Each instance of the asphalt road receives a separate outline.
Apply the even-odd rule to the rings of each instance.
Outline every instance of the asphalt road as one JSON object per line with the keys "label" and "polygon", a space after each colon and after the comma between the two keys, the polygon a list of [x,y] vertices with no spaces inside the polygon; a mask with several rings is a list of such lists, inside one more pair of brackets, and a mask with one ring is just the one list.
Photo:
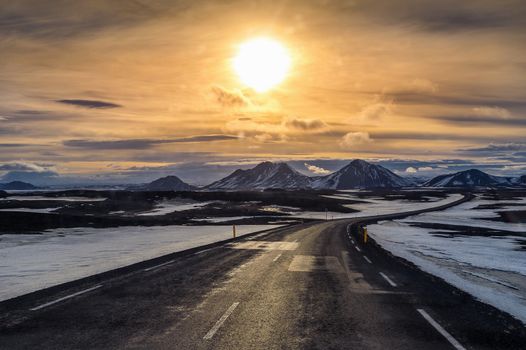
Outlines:
{"label": "asphalt road", "polygon": [[0,349],[425,349],[525,349],[526,331],[522,323],[495,309],[479,302],[442,281],[387,253],[370,241],[365,244],[347,233],[348,224],[356,220],[343,220],[301,225],[273,231],[183,255],[94,283],[91,279],[49,295],[21,299],[1,309]]}

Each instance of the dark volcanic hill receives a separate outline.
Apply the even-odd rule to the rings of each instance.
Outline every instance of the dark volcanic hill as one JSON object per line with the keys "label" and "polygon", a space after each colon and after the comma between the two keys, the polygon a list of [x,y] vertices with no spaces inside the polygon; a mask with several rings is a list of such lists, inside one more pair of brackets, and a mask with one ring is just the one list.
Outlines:
{"label": "dark volcanic hill", "polygon": [[423,186],[430,187],[459,187],[463,188],[482,187],[494,187],[511,186],[513,185],[509,178],[493,176],[477,169],[472,169],[450,174],[440,175],[426,182]]}
{"label": "dark volcanic hill", "polygon": [[395,174],[389,170],[381,166],[369,163],[363,160],[356,159],[341,169],[333,173],[326,176],[315,178],[311,187],[318,189],[357,189],[380,188],[393,188],[413,185],[412,181],[403,178]]}
{"label": "dark volcanic hill", "polygon": [[186,183],[176,176],[172,175],[157,179],[150,183],[136,188],[135,189],[150,191],[191,191],[197,189],[197,187],[190,185]]}
{"label": "dark volcanic hill", "polygon": [[29,183],[24,182],[20,181],[13,181],[8,183],[0,184],[0,189],[3,190],[32,190],[37,189],[37,187]]}
{"label": "dark volcanic hill", "polygon": [[303,175],[293,169],[287,163],[282,163],[262,162],[252,169],[244,170],[238,169],[228,176],[205,187],[209,189],[236,190],[264,189],[268,188],[293,189],[309,188],[311,180],[308,176]]}

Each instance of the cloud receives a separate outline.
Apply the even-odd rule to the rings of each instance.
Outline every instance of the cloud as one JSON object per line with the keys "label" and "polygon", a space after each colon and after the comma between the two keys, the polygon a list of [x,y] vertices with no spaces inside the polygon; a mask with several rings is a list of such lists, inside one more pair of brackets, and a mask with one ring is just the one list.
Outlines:
{"label": "cloud", "polygon": [[201,135],[197,136],[193,136],[184,138],[168,139],[136,139],[114,140],[99,140],[77,139],[63,141],[63,145],[67,147],[81,148],[86,149],[126,150],[135,149],[133,150],[149,149],[157,145],[172,143],[195,143],[220,141],[235,140],[239,137],[228,135]]}
{"label": "cloud", "polygon": [[377,102],[366,106],[358,113],[357,117],[364,121],[377,121],[381,119],[386,116],[390,115],[392,112],[392,102]]}
{"label": "cloud", "polygon": [[305,130],[303,131],[316,130],[321,129],[327,127],[326,123],[319,119],[308,119],[294,118],[290,117],[283,120],[282,124],[286,127],[292,129]]}
{"label": "cloud", "polygon": [[220,104],[225,107],[243,107],[250,106],[253,104],[248,97],[240,90],[236,89],[232,90],[228,90],[219,86],[212,86],[212,93],[214,94],[216,101]]}
{"label": "cloud", "polygon": [[442,121],[447,123],[454,124],[467,124],[475,126],[483,124],[489,125],[500,126],[526,126],[526,119],[522,118],[510,118],[504,119],[500,116],[485,116],[463,115],[446,115],[444,116],[431,116],[430,118]]}
{"label": "cloud", "polygon": [[343,148],[351,148],[355,146],[369,143],[373,142],[373,139],[371,139],[369,133],[365,132],[350,132],[346,134],[345,134],[341,140],[339,145]]}
{"label": "cloud", "polygon": [[330,171],[321,167],[316,166],[311,164],[305,163],[304,162],[304,166],[311,172],[318,175],[325,175],[330,173]]}
{"label": "cloud", "polygon": [[113,103],[104,101],[94,100],[72,99],[64,99],[62,100],[57,100],[55,101],[59,103],[72,105],[85,108],[96,109],[105,109],[122,107],[123,106]]}
{"label": "cloud", "polygon": [[50,165],[44,164],[45,165],[40,164],[25,162],[12,162],[8,163],[0,164],[0,171],[24,171],[35,172],[39,173],[49,171],[50,169]]}
{"label": "cloud", "polygon": [[283,117],[280,122],[261,121],[248,118],[240,118],[230,121],[225,124],[225,130],[228,132],[232,132],[237,134],[241,137],[254,137],[257,141],[266,142],[276,139],[284,140],[287,136],[302,133],[315,133],[326,130],[327,124],[319,119],[291,117]]}
{"label": "cloud", "polygon": [[516,155],[522,151],[526,151],[526,143],[491,143],[486,146],[460,149],[456,150],[461,153],[466,154],[477,156],[487,156],[492,157],[506,155]]}
{"label": "cloud", "polygon": [[408,173],[417,173],[417,169],[413,167],[409,167],[407,168],[406,168],[405,172]]}
{"label": "cloud", "polygon": [[476,115],[481,116],[498,118],[507,119],[511,117],[511,114],[507,109],[499,107],[476,107],[472,109],[474,111]]}

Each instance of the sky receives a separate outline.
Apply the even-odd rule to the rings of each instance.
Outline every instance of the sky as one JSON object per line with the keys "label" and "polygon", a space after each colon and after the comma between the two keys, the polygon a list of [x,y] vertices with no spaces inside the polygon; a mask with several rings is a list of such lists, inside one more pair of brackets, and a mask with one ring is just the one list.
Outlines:
{"label": "sky", "polygon": [[[103,0],[80,1],[0,0],[0,181],[23,180],[37,184],[84,183],[100,184],[138,183],[173,174],[192,184],[206,184],[240,168],[249,168],[262,161],[287,161],[304,174],[321,175],[334,171],[352,159],[360,158],[376,162],[404,176],[431,176],[475,167],[496,175],[514,176],[526,174],[526,2],[521,0],[477,1],[375,0],[202,1],[196,0]],[[244,85],[234,71],[232,62],[242,44],[256,37],[268,37],[281,43],[290,55],[290,69],[284,81],[267,92],[258,92]]]}

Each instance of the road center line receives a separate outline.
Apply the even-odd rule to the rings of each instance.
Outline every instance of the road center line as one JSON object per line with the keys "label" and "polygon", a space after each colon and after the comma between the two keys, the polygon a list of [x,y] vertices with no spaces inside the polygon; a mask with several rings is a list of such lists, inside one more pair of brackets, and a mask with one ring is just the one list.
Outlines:
{"label": "road center line", "polygon": [[379,272],[380,275],[393,287],[397,287],[397,284],[394,282],[386,275],[382,272]]}
{"label": "road center line", "polygon": [[278,254],[273,260],[273,262],[276,262],[282,255],[282,253]]}
{"label": "road center line", "polygon": [[50,302],[46,303],[40,305],[30,309],[30,311],[36,311],[55,304],[60,302],[74,297],[94,290],[99,288],[103,286],[101,285],[96,285],[96,286],[77,292],[60,298]]}
{"label": "road center line", "polygon": [[444,336],[453,347],[458,350],[466,350],[459,342],[433,319],[425,310],[421,309],[417,309],[418,312],[443,336]]}
{"label": "road center line", "polygon": [[365,256],[363,256],[366,261],[370,264],[372,264],[372,262],[368,257],[364,255]]}
{"label": "road center line", "polygon": [[205,340],[210,340],[215,334],[227,319],[232,313],[239,304],[239,302],[234,302],[221,317],[216,323],[208,332],[203,338]]}
{"label": "road center line", "polygon": [[360,252],[361,252],[361,249],[357,246],[356,245],[354,246],[357,251]]}
{"label": "road center line", "polygon": [[169,261],[164,263],[151,267],[143,269],[143,271],[150,271],[161,267],[172,263],[176,261],[175,260],[171,260]]}

